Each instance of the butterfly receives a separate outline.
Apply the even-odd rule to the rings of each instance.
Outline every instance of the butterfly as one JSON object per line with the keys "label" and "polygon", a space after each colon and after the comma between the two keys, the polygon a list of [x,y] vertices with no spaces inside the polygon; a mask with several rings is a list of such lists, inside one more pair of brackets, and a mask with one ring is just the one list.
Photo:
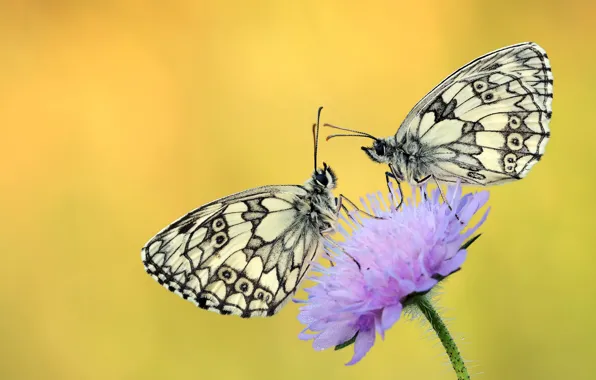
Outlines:
{"label": "butterfly", "polygon": [[535,163],[541,159],[550,136],[549,124],[552,115],[553,77],[549,60],[545,51],[535,43],[528,42],[502,48],[475,59],[450,75],[419,101],[409,113],[394,136],[378,138],[366,133],[325,124],[325,126],[349,132],[352,134],[336,134],[327,137],[354,136],[374,139],[373,145],[361,148],[373,162],[389,164],[390,171],[386,175],[399,181],[405,181],[412,185],[420,185],[432,177],[439,183],[460,183],[483,186],[500,184],[524,178]]}
{"label": "butterfly", "polygon": [[323,234],[333,231],[341,206],[341,198],[335,198],[331,191],[336,187],[336,176],[331,168],[323,162],[323,168],[317,168],[317,145],[321,107],[318,112],[317,123],[313,126],[315,169],[310,179],[303,185],[271,185],[251,189],[216,200],[200,207],[178,219],[150,239],[142,249],[142,260],[147,272],[164,287],[202,308],[222,314],[237,315],[243,317],[270,316],[276,314],[292,296],[305,276],[312,262],[322,250]]}

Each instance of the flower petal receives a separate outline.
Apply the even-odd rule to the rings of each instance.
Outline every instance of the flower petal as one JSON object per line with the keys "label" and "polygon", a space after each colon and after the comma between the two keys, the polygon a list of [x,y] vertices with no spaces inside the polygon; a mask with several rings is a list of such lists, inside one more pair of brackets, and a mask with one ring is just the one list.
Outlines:
{"label": "flower petal", "polygon": [[364,330],[360,330],[355,342],[354,349],[354,354],[351,360],[345,365],[351,365],[355,364],[361,360],[366,354],[374,344],[375,338],[375,328]]}
{"label": "flower petal", "polygon": [[395,323],[399,320],[403,307],[401,303],[397,303],[397,304],[386,307],[383,310],[381,320],[381,326],[384,331],[387,330]]}
{"label": "flower petal", "polygon": [[352,321],[345,321],[343,322],[334,324],[333,328],[329,328],[325,330],[315,337],[313,344],[313,348],[316,350],[323,350],[329,348],[334,347],[352,338],[356,334],[357,330],[353,325]]}
{"label": "flower petal", "polygon": [[313,339],[316,335],[311,332],[309,332],[309,328],[307,327],[299,333],[299,339],[302,340],[309,340]]}
{"label": "flower petal", "polygon": [[441,267],[437,272],[439,274],[443,277],[446,277],[460,268],[467,256],[466,250],[462,250],[457,253],[451,260],[445,261]]}
{"label": "flower petal", "polygon": [[404,300],[414,294],[422,294],[430,290],[441,280],[458,270],[466,259],[467,253],[465,249],[460,249],[469,236],[486,220],[488,210],[482,217],[479,223],[469,229],[468,222],[488,200],[488,192],[463,195],[460,183],[454,186],[448,186],[445,198],[437,188],[430,192],[430,196],[423,197],[419,189],[414,189],[413,196],[405,198],[399,210],[395,210],[392,195],[388,196],[390,207],[381,193],[369,195],[366,200],[370,206],[363,206],[368,212],[382,218],[358,218],[360,223],[355,223],[343,213],[340,217],[343,222],[338,228],[340,239],[335,241],[331,240],[323,245],[327,256],[335,264],[329,267],[318,264],[313,265],[313,275],[309,277],[315,284],[306,290],[307,300],[300,308],[299,321],[308,327],[299,335],[300,339],[313,340],[313,347],[318,350],[337,346],[348,341],[357,334],[354,344],[354,354],[348,365],[353,365],[362,359],[374,344],[378,332],[383,339],[385,331],[389,329],[400,319]]}

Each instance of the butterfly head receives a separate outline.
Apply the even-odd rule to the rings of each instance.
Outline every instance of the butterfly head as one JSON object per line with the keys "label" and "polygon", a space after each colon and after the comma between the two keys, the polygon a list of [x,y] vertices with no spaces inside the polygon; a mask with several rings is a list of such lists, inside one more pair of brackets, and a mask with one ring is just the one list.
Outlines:
{"label": "butterfly head", "polygon": [[395,148],[391,141],[392,137],[388,138],[382,139],[375,139],[372,146],[364,146],[360,148],[367,154],[369,158],[375,162],[380,163],[388,164],[392,162],[393,156],[395,152]]}
{"label": "butterfly head", "polygon": [[340,133],[329,135],[326,140],[338,137],[361,137],[373,140],[372,146],[364,146],[361,148],[369,157],[369,158],[375,162],[388,164],[392,162],[396,150],[395,147],[395,141],[392,137],[384,138],[378,138],[370,134],[356,130],[344,128],[329,124],[324,124],[324,127],[326,127],[347,132],[350,133]]}
{"label": "butterfly head", "polygon": [[326,189],[331,190],[336,188],[337,178],[333,170],[325,163],[323,163],[323,168],[317,168],[314,172],[312,177],[312,181],[313,187],[322,189]]}

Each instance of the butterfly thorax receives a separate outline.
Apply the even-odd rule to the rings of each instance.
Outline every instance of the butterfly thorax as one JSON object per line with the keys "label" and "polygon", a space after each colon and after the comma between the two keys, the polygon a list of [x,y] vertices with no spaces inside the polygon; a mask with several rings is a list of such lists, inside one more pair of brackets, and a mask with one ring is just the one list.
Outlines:
{"label": "butterfly thorax", "polygon": [[337,218],[337,206],[336,199],[332,192],[336,185],[336,177],[333,171],[325,163],[323,169],[317,169],[309,180],[303,185],[308,195],[304,198],[300,200],[300,204],[296,206],[300,211],[309,218],[312,225],[320,231],[325,231],[329,230],[335,225]]}
{"label": "butterfly thorax", "polygon": [[419,185],[423,179],[427,178],[430,173],[431,155],[428,154],[428,149],[413,136],[406,135],[402,141],[396,142],[392,157],[389,163],[395,170],[399,180],[403,180],[412,185]]}
{"label": "butterfly thorax", "polygon": [[362,147],[363,151],[375,162],[387,164],[392,168],[392,172],[398,181],[405,181],[412,185],[419,185],[422,179],[426,179],[431,172],[431,165],[433,161],[433,157],[431,153],[432,148],[421,143],[416,137],[409,134],[402,134],[398,140],[393,136],[385,138],[376,139],[371,147]]}

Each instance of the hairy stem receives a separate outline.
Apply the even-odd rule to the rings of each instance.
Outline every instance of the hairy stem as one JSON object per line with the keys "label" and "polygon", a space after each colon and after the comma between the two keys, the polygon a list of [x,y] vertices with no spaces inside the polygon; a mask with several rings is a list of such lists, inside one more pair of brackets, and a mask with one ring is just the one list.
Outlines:
{"label": "hairy stem", "polygon": [[421,311],[437,334],[448,355],[458,380],[469,380],[470,378],[467,369],[456,344],[443,321],[426,296],[418,296],[412,300],[414,305]]}

